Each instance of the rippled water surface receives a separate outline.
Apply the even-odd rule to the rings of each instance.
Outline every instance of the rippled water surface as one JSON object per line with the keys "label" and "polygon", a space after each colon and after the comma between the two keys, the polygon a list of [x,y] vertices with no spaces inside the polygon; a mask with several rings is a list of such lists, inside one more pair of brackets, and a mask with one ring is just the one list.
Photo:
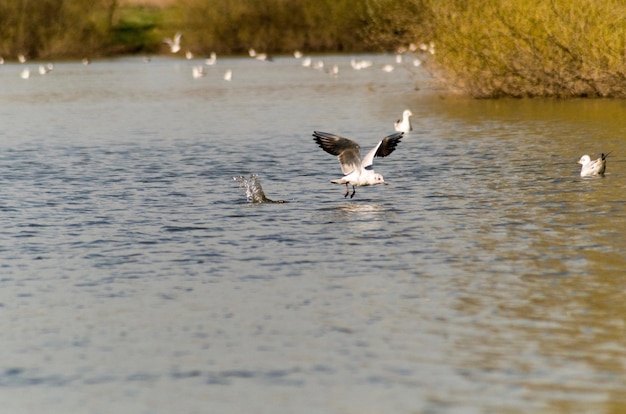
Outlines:
{"label": "rippled water surface", "polygon": [[[346,413],[621,412],[626,410],[626,209],[624,143],[626,104],[620,101],[471,100],[447,95],[433,88],[424,72],[399,67],[389,74],[379,69],[394,58],[380,55],[371,69],[353,72],[347,56],[322,57],[341,69],[336,79],[285,57],[268,64],[248,59],[222,59],[199,80],[191,77],[191,63],[175,59],[123,59],[82,64],[58,63],[51,74],[20,80],[18,65],[0,65],[0,339],[0,404],[6,413]],[[358,188],[354,199],[343,198],[345,188],[328,182],[341,176],[338,162],[312,142],[312,130],[331,132],[359,140],[365,152],[386,134],[406,107],[414,111],[413,128],[392,155],[373,164],[390,185]],[[612,150],[605,178],[580,179],[577,159],[586,152],[593,157]],[[289,203],[250,203],[233,177],[257,175],[268,198]],[[231,83],[221,78],[227,68],[234,70]]]}

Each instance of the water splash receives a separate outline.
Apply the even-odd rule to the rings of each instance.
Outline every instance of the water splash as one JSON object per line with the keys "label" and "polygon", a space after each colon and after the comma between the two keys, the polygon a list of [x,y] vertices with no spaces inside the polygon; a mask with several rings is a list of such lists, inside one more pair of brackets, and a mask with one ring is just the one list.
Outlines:
{"label": "water splash", "polygon": [[280,200],[272,200],[266,197],[256,174],[251,174],[248,178],[241,176],[236,176],[232,178],[239,183],[240,187],[245,189],[246,195],[248,201],[254,203],[285,203],[288,201]]}

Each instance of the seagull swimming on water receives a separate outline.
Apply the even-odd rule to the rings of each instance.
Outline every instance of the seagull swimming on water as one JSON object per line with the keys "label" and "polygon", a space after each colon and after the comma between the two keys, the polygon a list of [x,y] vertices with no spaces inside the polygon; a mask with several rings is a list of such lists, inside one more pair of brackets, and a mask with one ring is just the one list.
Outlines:
{"label": "seagull swimming on water", "polygon": [[331,183],[338,184],[346,184],[346,192],[344,198],[350,194],[348,184],[352,185],[353,190],[350,198],[354,197],[356,191],[355,186],[365,186],[381,184],[387,184],[384,180],[381,174],[374,172],[372,164],[375,157],[385,157],[391,154],[396,148],[404,134],[403,132],[397,132],[384,138],[361,159],[360,154],[360,146],[352,140],[329,133],[314,131],[314,141],[325,151],[330,154],[338,157],[344,175],[341,179],[331,180]]}
{"label": "seagull swimming on water", "polygon": [[580,175],[581,177],[594,176],[603,176],[606,168],[606,159],[611,152],[606,154],[602,153],[600,158],[592,161],[589,155],[583,155],[577,163],[582,165]]}
{"label": "seagull swimming on water", "polygon": [[407,109],[403,111],[403,115],[401,120],[397,120],[394,124],[395,131],[408,133],[408,132],[412,131],[412,126],[410,121],[410,117],[414,114],[408,109]]}
{"label": "seagull swimming on water", "polygon": [[210,56],[211,57],[205,60],[205,65],[210,66],[216,64],[217,56],[215,52],[211,52]]}

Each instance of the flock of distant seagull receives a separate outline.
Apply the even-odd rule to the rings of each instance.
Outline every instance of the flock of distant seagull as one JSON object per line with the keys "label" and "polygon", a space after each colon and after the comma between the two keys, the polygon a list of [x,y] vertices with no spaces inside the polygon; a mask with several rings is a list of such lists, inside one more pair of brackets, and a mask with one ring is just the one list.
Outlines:
{"label": "flock of distant seagull", "polygon": [[[339,76],[339,66],[337,65],[326,67],[324,61],[320,59],[313,61],[312,57],[304,56],[301,51],[297,50],[293,54],[294,58],[301,60],[302,66],[318,70],[322,70],[334,77]],[[196,65],[192,67],[192,77],[196,79],[206,76],[206,72],[205,68],[217,64],[217,56],[215,52],[212,52],[209,58],[205,59],[204,65]],[[434,45],[431,41],[429,45],[423,44],[419,48],[412,45],[408,48],[401,48],[396,55],[396,63],[401,64],[404,58],[403,55],[408,51],[416,52],[418,49],[423,52],[427,52],[431,54],[435,53]],[[163,43],[170,45],[170,53],[178,53],[181,49],[180,42],[182,35],[179,31],[173,38],[167,38],[163,39]],[[372,61],[364,59],[363,60],[351,59],[350,64],[354,70],[361,70],[369,68],[374,65]],[[272,62],[272,57],[265,53],[257,52],[253,47],[248,50],[248,56],[259,61],[268,62]],[[228,81],[232,80],[233,73],[231,69],[227,69],[223,76],[224,80]],[[381,69],[386,72],[392,72],[396,67],[391,64],[384,64]],[[417,57],[413,57],[413,66],[417,67],[422,64],[422,60]],[[194,58],[192,51],[186,51],[185,54],[186,59],[190,60]]]}
{"label": "flock of distant seagull", "polygon": [[[46,75],[54,69],[54,66],[51,62],[46,64],[40,64],[38,70],[40,75]],[[23,79],[30,79],[30,69],[27,67],[20,72],[20,77]],[[17,58],[20,63],[24,64],[28,60],[24,54],[19,54]],[[0,65],[4,64],[5,62],[3,57],[0,57]]]}
{"label": "flock of distant seagull", "polygon": [[[433,41],[428,44],[422,44],[418,46],[414,44],[409,45],[409,47],[402,47],[398,49],[395,60],[397,64],[401,64],[405,58],[404,55],[408,52],[413,53],[412,65],[416,67],[422,65],[422,60],[415,56],[415,53],[420,52],[424,54],[435,54],[435,47]],[[337,64],[326,68],[324,61],[320,59],[315,61],[310,57],[304,56],[302,52],[296,50],[293,54],[294,58],[301,60],[302,66],[324,71],[330,75],[335,77],[339,75],[339,67]],[[207,60],[206,58],[203,65],[194,65],[191,69],[191,74],[194,79],[198,79],[203,77],[207,74],[206,68],[217,64],[217,56],[215,52],[212,52]],[[164,38],[162,42],[169,46],[171,54],[177,54],[182,50],[181,41],[183,36],[181,32],[177,32],[172,38]],[[369,68],[373,66],[373,62],[365,59],[360,60],[352,59],[350,63],[351,67],[355,70],[361,70]],[[272,58],[266,53],[260,53],[251,47],[248,51],[249,56],[259,61],[272,61]],[[45,75],[52,71],[54,67],[52,63],[39,65],[39,75]],[[21,79],[29,79],[31,75],[31,69],[25,66],[20,73]],[[223,74],[223,79],[230,82],[233,78],[233,73],[232,69],[227,69]],[[396,67],[391,64],[384,64],[381,69],[386,72],[392,72]],[[190,60],[195,57],[191,51],[187,50],[184,54],[186,59]],[[24,63],[28,60],[24,54],[18,54],[18,62]],[[83,58],[82,63],[86,65],[91,63],[88,58]],[[0,56],[0,64],[4,64],[4,59]],[[146,62],[151,59],[145,58]]]}
{"label": "flock of distant seagull", "polygon": [[[344,177],[330,181],[336,184],[345,184],[346,190],[344,197],[354,197],[357,186],[368,186],[380,184],[387,184],[384,180],[382,175],[373,171],[373,163],[375,157],[387,157],[394,151],[405,134],[413,130],[410,119],[413,113],[407,108],[402,115],[394,124],[395,133],[384,138],[361,159],[360,152],[360,146],[352,140],[334,134],[318,131],[313,132],[314,141],[327,153],[337,156]],[[603,176],[606,170],[606,162],[609,152],[594,160],[588,155],[583,155],[578,162],[581,166],[580,177]],[[304,56],[301,52],[296,50],[293,57],[301,60],[303,66],[326,71],[333,76],[337,76],[340,68],[336,65],[326,69],[322,60],[314,61],[309,57]],[[400,64],[403,60],[403,55],[407,52],[419,52],[435,54],[434,42],[418,46],[412,44],[407,48],[399,48],[396,57],[396,63]],[[196,65],[192,67],[192,78],[200,78],[206,75],[205,66],[211,66],[217,64],[217,56],[214,52],[204,61],[204,65]],[[181,51],[181,45],[182,33],[178,32],[171,38],[166,38],[162,41],[170,47],[170,52],[175,54]],[[372,61],[352,59],[350,63],[354,70],[367,69],[373,65]],[[250,57],[260,61],[270,61],[273,59],[265,53],[258,53],[251,47],[248,52]],[[55,68],[53,63],[39,64],[38,73],[45,76]],[[27,80],[30,76],[30,70],[27,66],[20,73],[20,77]],[[224,72],[223,79],[231,82],[233,75],[232,70],[228,69]],[[381,67],[384,72],[392,72],[395,67],[389,63]],[[24,54],[18,54],[19,63],[24,63],[28,60]],[[413,57],[413,66],[420,66],[422,62],[419,58]],[[185,51],[185,57],[190,60],[194,57],[192,51]],[[81,61],[85,66],[91,62],[86,58]],[[4,59],[0,56],[0,65],[4,63]],[[348,189],[352,185],[352,194]]]}

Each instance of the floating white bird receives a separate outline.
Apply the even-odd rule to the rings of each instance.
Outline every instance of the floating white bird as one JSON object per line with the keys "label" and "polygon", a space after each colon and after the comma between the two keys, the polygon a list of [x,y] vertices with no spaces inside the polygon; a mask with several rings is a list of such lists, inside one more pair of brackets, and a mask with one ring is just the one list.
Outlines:
{"label": "floating white bird", "polygon": [[29,68],[25,68],[21,71],[20,76],[23,79],[29,79],[30,75],[30,71]]}
{"label": "floating white bird", "polygon": [[18,54],[18,61],[21,63],[25,63],[27,59],[25,55],[23,54]]}
{"label": "floating white bird", "polygon": [[82,64],[86,66],[90,64],[91,63],[89,58],[86,57],[82,59]]}
{"label": "floating white bird", "polygon": [[382,67],[382,69],[383,71],[388,73],[393,71],[394,70],[394,66],[390,64],[387,64]]}
{"label": "floating white bird", "polygon": [[4,60],[1,56],[0,59],[0,65],[4,64]]}
{"label": "floating white bird", "polygon": [[250,57],[252,57],[260,61],[272,61],[272,58],[265,53],[257,53],[254,48],[250,48],[248,51]]}
{"label": "floating white bird", "polygon": [[302,51],[301,53],[299,50],[295,50],[294,53],[294,58],[299,59],[303,57]]}
{"label": "floating white bird", "polygon": [[605,172],[606,166],[606,159],[610,153],[605,154],[601,154],[601,158],[592,161],[589,155],[583,155],[577,163],[582,165],[580,175],[581,177],[594,176],[598,175],[603,176]]}
{"label": "floating white bird", "polygon": [[205,60],[205,65],[210,66],[216,64],[217,57],[215,52],[211,52],[210,57],[210,58]]}
{"label": "floating white bird", "polygon": [[366,69],[372,66],[373,62],[369,60],[358,60],[352,59],[350,63],[351,63],[351,67],[355,70],[359,70]]}
{"label": "floating white bird", "polygon": [[411,131],[412,131],[412,126],[410,121],[410,117],[414,114],[408,109],[407,109],[403,111],[402,119],[398,120],[394,123],[394,127],[397,132],[402,132],[407,133]]}
{"label": "floating white bird", "polygon": [[310,57],[305,57],[302,61],[302,66],[306,67],[310,67],[312,63],[312,61]]}
{"label": "floating white bird", "polygon": [[53,70],[54,67],[52,63],[49,63],[45,65],[39,65],[39,69],[38,67],[39,72],[41,75],[45,75]]}
{"label": "floating white bird", "polygon": [[193,66],[192,69],[192,76],[194,79],[198,79],[204,76],[205,76],[204,66]]}
{"label": "floating white bird", "polygon": [[229,81],[233,80],[232,79],[232,71],[233,70],[229,69],[225,72],[224,76],[224,80]]}
{"label": "floating white bird", "polygon": [[318,131],[314,131],[313,135],[316,143],[325,151],[330,154],[338,157],[342,171],[344,175],[341,179],[331,180],[331,183],[338,184],[346,184],[346,192],[344,197],[348,197],[349,191],[348,184],[352,185],[353,190],[350,198],[354,197],[356,191],[355,186],[365,186],[381,184],[387,184],[384,180],[382,175],[374,172],[372,165],[375,157],[385,157],[391,154],[395,149],[403,136],[402,132],[395,133],[384,138],[371,150],[370,150],[362,160],[360,154],[360,148],[358,144],[352,140],[328,133]]}
{"label": "floating white bird", "polygon": [[163,38],[163,43],[165,43],[169,45],[171,53],[175,53],[179,52],[181,48],[180,43],[181,38],[183,33],[177,32],[174,37],[173,39],[167,38]]}
{"label": "floating white bird", "polygon": [[193,59],[194,56],[192,52],[188,50],[187,52],[186,50],[185,56],[187,60],[189,60]]}

